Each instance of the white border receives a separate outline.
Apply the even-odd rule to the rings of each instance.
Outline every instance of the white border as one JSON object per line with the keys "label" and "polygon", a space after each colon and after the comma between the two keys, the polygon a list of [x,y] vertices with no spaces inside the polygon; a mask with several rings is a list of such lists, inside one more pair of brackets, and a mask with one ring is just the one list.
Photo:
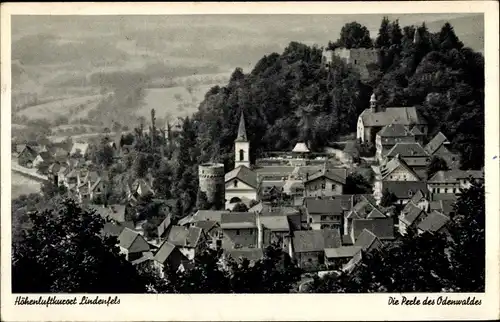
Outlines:
{"label": "white border", "polygon": [[[498,126],[499,110],[498,7],[497,1],[470,1],[406,2],[346,2],[228,3],[56,3],[10,3],[1,5],[1,144],[1,207],[2,211],[1,232],[1,316],[4,321],[50,320],[57,321],[72,320],[106,321],[119,320],[357,320],[368,319],[372,320],[481,319],[499,318],[499,243],[499,177],[500,159]],[[15,296],[11,294],[10,273],[11,235],[10,196],[10,121],[10,15],[20,14],[83,15],[117,15],[204,14],[351,14],[460,13],[485,13],[485,22],[486,124],[485,155],[487,226],[486,240],[487,244],[486,294],[470,294],[483,301],[481,306],[387,306],[389,294],[331,295],[172,295],[120,295],[121,304],[116,306],[73,306],[55,307],[13,306]],[[431,296],[435,298],[448,295],[451,299],[462,299],[467,294],[415,294],[420,297]]]}

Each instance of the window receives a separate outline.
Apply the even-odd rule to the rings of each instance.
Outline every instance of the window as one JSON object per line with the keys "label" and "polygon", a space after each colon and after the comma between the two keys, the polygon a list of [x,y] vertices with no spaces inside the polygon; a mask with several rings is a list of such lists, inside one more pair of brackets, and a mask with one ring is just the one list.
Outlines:
{"label": "window", "polygon": [[448,193],[448,188],[444,188],[444,193]]}
{"label": "window", "polygon": [[321,184],[321,188],[322,190],[326,189],[326,184],[324,183]]}
{"label": "window", "polygon": [[237,187],[238,183],[236,180],[235,180],[233,184],[234,184],[234,187]]}
{"label": "window", "polygon": [[240,161],[244,161],[244,151],[245,150],[241,149],[239,151],[239,159]]}
{"label": "window", "polygon": [[236,231],[236,235],[240,235],[240,231],[238,228]]}
{"label": "window", "polygon": [[331,186],[331,190],[335,190],[336,187],[335,184],[332,183]]}
{"label": "window", "polygon": [[356,65],[357,64],[357,60],[354,60],[354,64]]}
{"label": "window", "polygon": [[323,221],[327,219],[327,216],[322,215],[320,218],[321,218],[321,221]]}

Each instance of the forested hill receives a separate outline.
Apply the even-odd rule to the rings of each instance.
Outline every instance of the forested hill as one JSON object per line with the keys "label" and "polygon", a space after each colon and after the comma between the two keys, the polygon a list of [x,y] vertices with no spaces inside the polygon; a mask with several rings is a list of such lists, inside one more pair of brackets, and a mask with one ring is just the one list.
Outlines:
{"label": "forested hill", "polygon": [[330,43],[328,47],[367,48],[375,47],[380,50],[378,66],[372,72],[369,80],[362,84],[359,74],[338,59],[329,70],[321,67],[321,49],[291,41],[282,54],[272,53],[263,57],[249,74],[245,74],[238,67],[226,87],[213,87],[206,95],[193,119],[185,128],[196,136],[196,143],[184,140],[184,147],[191,152],[191,160],[201,162],[212,160],[224,161],[231,169],[233,142],[236,134],[240,112],[245,114],[248,136],[251,141],[254,155],[261,151],[290,149],[299,139],[307,141],[313,149],[318,150],[332,142],[340,135],[354,132],[358,116],[368,106],[370,93],[375,92],[382,106],[416,106],[429,122],[431,135],[440,130],[451,140],[452,144],[462,155],[464,168],[478,168],[483,165],[484,143],[484,60],[483,55],[463,46],[450,24],[445,24],[438,33],[430,33],[424,24],[418,28],[408,27],[400,28],[398,21],[383,19],[377,38],[373,42],[366,28],[355,22],[344,25],[338,40]]}

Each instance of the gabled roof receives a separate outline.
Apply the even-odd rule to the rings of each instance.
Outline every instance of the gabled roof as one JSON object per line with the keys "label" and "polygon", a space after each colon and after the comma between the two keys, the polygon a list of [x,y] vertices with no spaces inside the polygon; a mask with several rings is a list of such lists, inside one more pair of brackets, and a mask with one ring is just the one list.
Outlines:
{"label": "gabled roof", "polygon": [[373,112],[369,109],[365,109],[360,116],[365,127],[366,126],[378,126],[382,127],[387,125],[394,124],[408,125],[417,124],[428,124],[419,114],[416,107],[391,107],[381,111]]}
{"label": "gabled roof", "polygon": [[405,126],[401,124],[391,124],[384,126],[377,134],[377,136],[384,137],[398,137],[411,136],[411,133],[407,130]]}
{"label": "gabled roof", "polygon": [[228,211],[210,210],[198,210],[194,215],[192,221],[192,222],[203,221],[208,220],[218,222],[220,223],[221,221],[222,214],[227,212]]}
{"label": "gabled roof", "polygon": [[429,207],[430,211],[435,210],[444,214],[447,215],[454,211],[454,205],[456,201],[454,200],[435,200],[437,201],[432,201],[429,203]]}
{"label": "gabled roof", "polygon": [[150,194],[154,194],[154,193],[151,187],[146,181],[145,179],[139,178],[140,179],[136,179],[132,185],[132,189],[134,193],[140,191],[142,196],[143,195]]}
{"label": "gabled roof", "polygon": [[225,174],[225,181],[226,183],[232,180],[237,179],[248,185],[256,190],[258,187],[257,175],[256,173],[245,166],[240,166],[236,168]]}
{"label": "gabled roof", "polygon": [[327,214],[325,215],[332,214],[340,214],[351,208],[345,203],[345,198],[341,198],[339,196],[335,196],[340,198],[331,199],[320,199],[312,198],[308,197],[304,199],[304,205],[307,210],[309,214]]}
{"label": "gabled roof", "polygon": [[176,246],[171,243],[167,241],[164,241],[153,257],[153,261],[154,260],[162,264],[164,264],[173,251],[175,250]]}
{"label": "gabled roof", "polygon": [[41,159],[45,161],[49,161],[52,160],[52,156],[50,152],[46,151],[42,152],[41,151],[38,155]]}
{"label": "gabled roof", "polygon": [[208,221],[199,221],[194,223],[194,226],[200,228],[206,233],[210,232],[212,229],[217,227],[220,226],[216,221],[212,221],[206,220]]}
{"label": "gabled roof", "polygon": [[262,216],[261,218],[260,216],[260,221],[264,228],[265,228],[272,231],[290,231],[290,228],[287,216]]}
{"label": "gabled roof", "polygon": [[439,231],[442,227],[446,225],[450,219],[448,217],[441,213],[436,211],[432,211],[418,226],[419,230],[431,232],[431,233]]}
{"label": "gabled roof", "polygon": [[418,190],[412,197],[410,200],[412,202],[416,204],[422,199],[426,199],[426,195],[422,190]]}
{"label": "gabled roof", "polygon": [[137,252],[145,251],[149,251],[149,247],[141,235],[137,232],[125,227],[121,233],[118,238],[120,246],[121,247],[128,250],[133,246],[137,239],[141,239],[144,240],[144,244],[138,249],[134,250]]}
{"label": "gabled roof", "polygon": [[430,142],[425,146],[425,150],[429,155],[433,155],[439,148],[441,145],[449,143],[447,138],[446,137],[442,132],[438,132]]}
{"label": "gabled roof", "polygon": [[386,215],[382,213],[379,209],[375,208],[373,208],[373,210],[365,217],[369,219],[385,218],[387,217]]}
{"label": "gabled roof", "polygon": [[263,249],[255,248],[251,248],[247,249],[230,249],[224,250],[224,253],[234,259],[237,260],[241,258],[245,258],[250,261],[256,261],[261,259],[265,256],[264,255]]}
{"label": "gabled roof", "polygon": [[414,204],[410,201],[405,207],[403,211],[401,213],[401,217],[400,217],[403,222],[408,225],[412,225],[417,218],[423,213],[424,213],[424,210],[423,210]]}
{"label": "gabled roof", "polygon": [[354,237],[356,241],[361,232],[365,229],[369,230],[371,232],[376,236],[381,239],[394,239],[394,221],[391,217],[383,219],[354,219],[352,228],[354,231]]}
{"label": "gabled roof", "polygon": [[235,140],[235,142],[246,142],[248,141],[246,131],[244,116],[243,112],[242,111],[240,118],[237,136]]}
{"label": "gabled roof", "polygon": [[159,225],[157,228],[158,237],[163,237],[164,234],[171,224],[171,215],[169,212],[165,218]]}
{"label": "gabled roof", "polygon": [[292,152],[303,153],[307,153],[311,151],[309,150],[304,142],[298,142],[293,149]]}
{"label": "gabled roof", "polygon": [[191,227],[187,228],[182,226],[172,226],[169,232],[167,239],[170,243],[176,246],[181,247],[196,247],[200,239],[202,233],[202,229],[197,227]]}
{"label": "gabled roof", "polygon": [[352,257],[362,249],[362,247],[352,245],[354,246],[343,246],[336,248],[325,248],[325,257],[328,258],[348,258]]}
{"label": "gabled roof", "polygon": [[222,229],[238,229],[253,228],[257,228],[256,221],[256,214],[249,212],[226,212],[221,215],[221,223],[220,225]]}
{"label": "gabled roof", "polygon": [[411,199],[415,193],[416,193],[420,190],[424,191],[428,191],[428,188],[426,182],[420,181],[383,181],[382,184],[383,190],[387,189],[395,195],[399,199]]}
{"label": "gabled roof", "polygon": [[484,172],[480,170],[449,170],[445,171],[441,170],[436,172],[429,181],[429,183],[454,183],[461,179],[466,179],[470,177],[474,179],[484,179]]}
{"label": "gabled roof", "polygon": [[298,231],[294,232],[293,243],[294,251],[298,253],[305,252],[322,252],[326,248],[337,248],[341,246],[341,238],[339,233],[337,229],[324,229],[322,230],[316,230]]}
{"label": "gabled roof", "polygon": [[316,180],[316,179],[324,177],[328,179],[339,183],[344,184],[346,183],[347,171],[347,169],[343,168],[327,168],[322,171],[318,173],[309,176],[309,178],[305,180],[305,184],[306,183]]}
{"label": "gabled roof", "polygon": [[418,127],[414,126],[411,130],[410,133],[416,136],[423,135],[425,134],[421,133],[423,132],[419,130]]}
{"label": "gabled roof", "polygon": [[373,232],[367,229],[363,229],[356,239],[354,246],[360,247],[363,251],[369,249],[378,238]]}
{"label": "gabled roof", "polygon": [[396,157],[396,155],[400,155],[402,157],[427,157],[428,155],[424,149],[420,144],[421,143],[413,142],[405,143],[407,142],[403,143],[398,143],[394,145],[392,149],[388,152],[386,156],[389,157]]}
{"label": "gabled roof", "polygon": [[406,162],[402,159],[401,159],[399,155],[396,155],[396,156],[385,164],[380,167],[380,172],[382,176],[382,180],[388,177],[393,171],[400,167],[411,173],[416,177],[419,178],[415,171],[410,168]]}

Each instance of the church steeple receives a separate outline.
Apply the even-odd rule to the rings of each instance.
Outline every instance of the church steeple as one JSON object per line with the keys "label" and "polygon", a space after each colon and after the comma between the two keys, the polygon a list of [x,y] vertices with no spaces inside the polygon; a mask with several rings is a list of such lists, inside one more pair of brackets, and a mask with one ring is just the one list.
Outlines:
{"label": "church steeple", "polygon": [[235,142],[245,142],[249,141],[247,139],[245,123],[243,112],[242,111],[240,118],[240,119],[237,136]]}
{"label": "church steeple", "polygon": [[249,154],[250,150],[250,143],[248,142],[245,125],[244,116],[242,112],[241,115],[238,129],[238,133],[234,143],[235,151],[235,168],[240,166],[244,166],[250,168]]}

